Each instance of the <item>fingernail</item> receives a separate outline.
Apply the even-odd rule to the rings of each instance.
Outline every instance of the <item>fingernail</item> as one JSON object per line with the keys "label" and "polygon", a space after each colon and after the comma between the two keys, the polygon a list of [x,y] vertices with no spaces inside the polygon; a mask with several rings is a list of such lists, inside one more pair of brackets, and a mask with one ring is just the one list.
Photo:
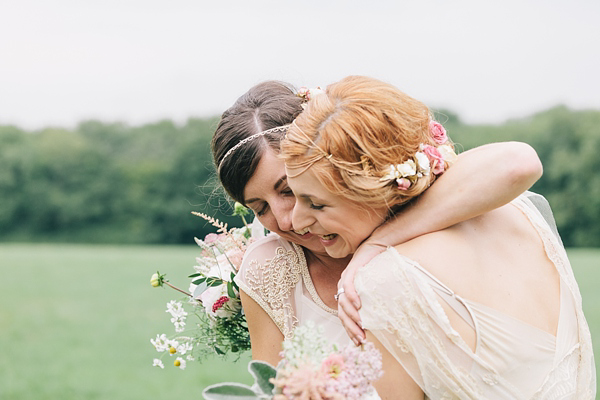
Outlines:
{"label": "fingernail", "polygon": [[359,341],[355,338],[353,338],[352,341],[354,342],[355,346],[359,346]]}
{"label": "fingernail", "polygon": [[359,309],[360,307],[360,305],[358,303],[354,302],[353,304],[356,309]]}
{"label": "fingernail", "polygon": [[361,338],[360,342],[363,344],[366,343],[367,339],[366,341],[366,338]]}

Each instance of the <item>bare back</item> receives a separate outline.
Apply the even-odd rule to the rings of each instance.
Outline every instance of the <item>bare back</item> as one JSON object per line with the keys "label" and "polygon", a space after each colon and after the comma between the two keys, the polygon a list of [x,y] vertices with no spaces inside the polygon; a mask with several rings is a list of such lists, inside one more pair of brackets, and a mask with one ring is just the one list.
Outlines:
{"label": "bare back", "polygon": [[[560,307],[560,281],[558,272],[547,256],[540,238],[526,216],[517,208],[512,205],[508,205],[441,231],[422,236],[406,243],[396,246],[399,253],[416,261],[430,273],[463,298],[479,303],[554,335],[557,329]],[[445,304],[441,302],[453,325],[473,350],[475,343],[475,332]]]}

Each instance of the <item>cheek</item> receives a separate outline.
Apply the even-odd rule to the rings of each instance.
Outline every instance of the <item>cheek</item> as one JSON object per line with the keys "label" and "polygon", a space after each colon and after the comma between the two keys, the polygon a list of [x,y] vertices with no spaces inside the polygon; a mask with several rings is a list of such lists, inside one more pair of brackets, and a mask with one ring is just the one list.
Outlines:
{"label": "cheek", "polygon": [[277,227],[278,227],[275,219],[271,213],[266,214],[268,215],[258,216],[255,213],[255,218],[257,218],[262,225],[268,230],[272,232],[277,232]]}

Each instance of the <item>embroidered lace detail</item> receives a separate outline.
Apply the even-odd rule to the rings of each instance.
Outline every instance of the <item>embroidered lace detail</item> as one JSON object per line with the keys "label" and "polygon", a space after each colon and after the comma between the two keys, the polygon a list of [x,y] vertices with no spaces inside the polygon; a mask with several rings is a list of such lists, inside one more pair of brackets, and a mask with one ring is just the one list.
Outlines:
{"label": "embroidered lace detail", "polygon": [[581,355],[579,346],[576,346],[570,353],[566,355],[560,363],[550,372],[541,388],[536,393],[531,400],[545,399],[543,400],[555,400],[569,398],[574,398],[577,390],[576,386],[579,360]]}
{"label": "embroidered lace detail", "polygon": [[292,304],[294,289],[301,278],[302,265],[299,255],[305,260],[300,248],[286,251],[283,247],[276,247],[274,258],[262,260],[252,259],[244,270],[244,279],[237,282],[244,291],[256,301],[270,316],[283,334],[286,339],[293,337],[293,331],[298,323]]}
{"label": "embroidered lace detail", "polygon": [[326,305],[319,296],[313,283],[311,278],[306,260],[304,254],[299,246],[295,244],[293,244],[295,248],[300,256],[300,265],[302,269],[302,275],[304,283],[312,299],[318,306],[324,310],[329,313],[337,316],[338,311],[331,308]]}

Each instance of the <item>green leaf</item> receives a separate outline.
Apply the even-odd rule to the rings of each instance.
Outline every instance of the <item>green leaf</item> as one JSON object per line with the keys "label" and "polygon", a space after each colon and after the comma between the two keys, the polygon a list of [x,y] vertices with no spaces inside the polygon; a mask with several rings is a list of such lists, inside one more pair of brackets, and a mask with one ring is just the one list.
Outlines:
{"label": "green leaf", "polygon": [[213,287],[218,286],[223,284],[223,280],[219,279],[207,279],[207,281],[206,281],[209,287]]}
{"label": "green leaf", "polygon": [[236,295],[234,291],[232,282],[228,282],[227,286],[228,296],[231,298],[236,298]]}
{"label": "green leaf", "polygon": [[222,351],[219,347],[215,346],[214,348],[217,354],[221,355],[225,355],[226,353]]}
{"label": "green leaf", "polygon": [[201,273],[195,273],[190,275],[187,277],[191,278],[199,276],[203,276],[202,275]]}
{"label": "green leaf", "polygon": [[206,278],[205,277],[192,281],[192,283],[198,285],[206,281]]}
{"label": "green leaf", "polygon": [[253,390],[249,386],[235,383],[222,383],[210,386],[203,390],[203,395],[204,399],[209,400],[258,400],[259,398]]}
{"label": "green leaf", "polygon": [[261,361],[254,360],[249,362],[248,369],[253,376],[255,380],[256,384],[261,391],[261,394],[269,395],[273,395],[274,385],[270,381],[271,378],[275,378],[276,374],[276,369],[268,363]]}
{"label": "green leaf", "polygon": [[[239,287],[238,286],[235,282],[234,279],[236,275],[233,271],[232,273],[231,271],[230,278],[231,283],[235,289],[239,291]],[[230,297],[232,297],[231,295]]]}

